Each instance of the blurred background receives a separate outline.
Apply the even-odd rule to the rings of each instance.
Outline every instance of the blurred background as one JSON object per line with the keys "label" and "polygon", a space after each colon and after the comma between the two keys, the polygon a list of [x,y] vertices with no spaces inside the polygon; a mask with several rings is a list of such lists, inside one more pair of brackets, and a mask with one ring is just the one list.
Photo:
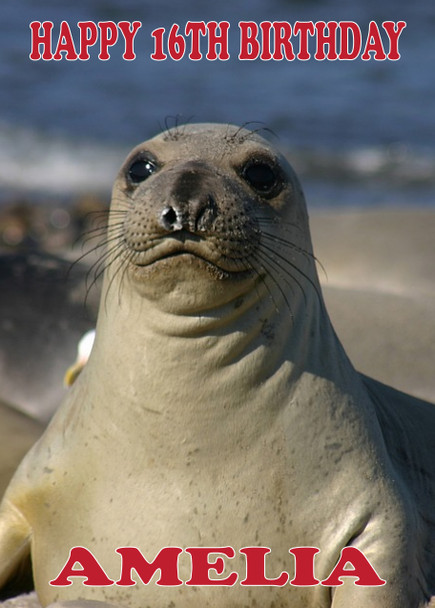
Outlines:
{"label": "blurred background", "polygon": [[[68,4],[53,0],[2,0],[0,11],[0,204],[61,200],[63,204],[90,196],[107,198],[117,170],[129,148],[152,135],[178,115],[180,120],[233,122],[238,124],[250,121],[261,123],[274,131],[301,177],[310,207],[365,207],[412,204],[421,206],[434,205],[435,179],[435,6],[432,0],[349,0],[254,0],[207,2],[185,0],[181,3],[144,0],[78,0]],[[379,61],[241,61],[237,60],[239,20],[330,21],[352,20],[358,23],[365,38],[370,20],[403,20],[408,23],[399,40],[400,61]],[[99,62],[95,46],[88,61],[30,61],[30,21],[53,21],[56,42],[61,20],[68,20],[76,42],[78,37],[77,21],[138,20],[143,24],[135,40],[136,60],[130,62],[122,60],[123,42],[112,48],[110,61]],[[183,27],[186,21],[230,21],[231,60],[227,61],[152,61],[153,42],[150,33],[159,26],[168,29],[174,22]],[[70,220],[60,210],[50,220],[60,227]],[[10,230],[10,241],[20,237]]]}

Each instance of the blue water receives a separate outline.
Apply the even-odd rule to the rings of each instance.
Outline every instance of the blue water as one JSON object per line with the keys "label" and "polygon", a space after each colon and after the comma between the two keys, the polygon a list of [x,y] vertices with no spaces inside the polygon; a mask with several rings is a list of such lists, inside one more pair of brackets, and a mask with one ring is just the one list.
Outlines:
{"label": "blue water", "polygon": [[[166,117],[178,115],[185,119],[242,123],[256,120],[273,130],[301,176],[310,205],[354,205],[435,204],[435,4],[433,0],[349,0],[316,0],[222,1],[214,3],[185,0],[181,2],[138,0],[76,0],[68,5],[55,0],[2,0],[0,18],[0,199],[15,193],[63,195],[85,191],[106,192],[128,148],[160,130]],[[239,20],[266,21],[356,21],[365,36],[369,21],[407,21],[407,26],[399,41],[400,61],[266,61],[242,62],[237,59],[238,26]],[[144,24],[136,38],[136,61],[122,61],[122,43],[113,48],[109,62],[98,61],[94,47],[89,61],[30,62],[30,21],[54,21],[56,33],[62,20],[67,20],[77,41],[77,21],[138,20]],[[188,21],[230,21],[230,61],[151,61],[153,29],[179,23],[181,27]]]}

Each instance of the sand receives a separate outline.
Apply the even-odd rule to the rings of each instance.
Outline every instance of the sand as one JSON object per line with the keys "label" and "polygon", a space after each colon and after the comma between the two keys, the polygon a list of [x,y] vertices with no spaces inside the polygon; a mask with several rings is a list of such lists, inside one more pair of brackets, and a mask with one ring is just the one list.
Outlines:
{"label": "sand", "polygon": [[409,208],[397,210],[326,212],[311,214],[311,227],[315,253],[326,269],[327,278],[320,268],[319,273],[327,306],[335,328],[352,362],[358,370],[396,388],[435,403],[435,210]]}

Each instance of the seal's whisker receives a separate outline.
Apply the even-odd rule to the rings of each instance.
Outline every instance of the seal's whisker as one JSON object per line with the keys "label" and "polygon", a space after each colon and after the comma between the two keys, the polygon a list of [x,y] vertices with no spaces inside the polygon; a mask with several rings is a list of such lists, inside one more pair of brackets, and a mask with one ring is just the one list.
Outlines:
{"label": "seal's whisker", "polygon": [[[158,124],[161,132],[163,136],[165,141],[177,141],[183,134],[186,127],[192,121],[194,117],[193,115],[188,117],[189,118],[184,119],[181,114],[176,114],[175,116],[167,115],[164,120],[164,128],[161,124],[159,120]],[[174,122],[172,127],[170,121]]]}
{"label": "seal's whisker", "polygon": [[126,210],[120,209],[112,209],[108,208],[106,209],[101,209],[87,212],[84,217],[85,217],[85,219],[91,218],[93,222],[95,218],[98,219],[98,216],[105,217],[106,219],[106,217],[118,214],[122,214],[126,213]]}
{"label": "seal's whisker", "polygon": [[[122,226],[118,227],[119,234],[112,233],[111,238],[105,239],[89,249],[76,258],[70,265],[67,271],[67,280],[71,273],[76,266],[86,258],[94,253],[104,246],[105,246],[122,235]],[[97,238],[95,236],[83,241],[83,246],[87,242],[93,238]],[[87,273],[87,278],[90,271],[93,265],[92,264]],[[97,236],[102,236],[101,234]],[[104,232],[107,233],[107,231]]]}
{"label": "seal's whisker", "polygon": [[[259,246],[264,248],[274,256],[278,257],[284,263],[289,265],[292,269],[296,271],[309,282],[314,289],[317,296],[320,304],[322,304],[322,299],[318,287],[311,277],[302,270],[295,264],[279,253],[275,250],[268,246],[263,242]],[[305,292],[302,287],[301,288],[304,293],[304,299],[306,300]],[[300,285],[300,284],[293,275],[293,279]]]}
{"label": "seal's whisker", "polygon": [[[255,265],[252,261],[246,260],[245,261],[252,270],[257,274],[269,295],[270,298],[274,306],[276,312],[279,313],[279,308],[273,295],[272,291],[268,285],[266,280],[262,273]],[[258,261],[260,269],[263,270],[267,277],[267,272],[265,268],[261,264],[259,261],[254,258],[256,262]],[[257,283],[255,284],[255,288],[260,299],[261,299],[261,295],[258,291]],[[291,316],[293,317],[290,309]],[[288,301],[287,304],[288,306]]]}
{"label": "seal's whisker", "polygon": [[[236,267],[242,272],[244,272],[248,269],[254,271],[261,281],[265,287],[275,307],[276,312],[280,312],[278,307],[271,291],[269,287],[266,282],[262,272],[255,265],[249,257],[244,257],[239,259],[232,259],[232,261]],[[254,285],[254,289],[255,289],[260,300],[262,296],[259,291],[257,283],[255,281]],[[266,270],[260,265],[260,269],[263,270],[264,274],[267,274]]]}
{"label": "seal's whisker", "polygon": [[109,209],[109,217],[116,214],[120,214],[128,212],[131,204],[131,194],[125,191],[125,197],[128,201],[122,199],[119,195],[114,195],[111,202],[112,206],[114,201],[119,207],[118,209]]}
{"label": "seal's whisker", "polygon": [[115,229],[119,230],[121,232],[123,228],[123,223],[118,223],[116,224],[100,226],[98,228],[94,228],[90,230],[83,233],[82,241],[84,244],[96,238],[102,237],[106,234],[113,233]]}
{"label": "seal's whisker", "polygon": [[[75,266],[89,256],[96,252],[103,247],[107,246],[107,245],[116,240],[122,236],[122,229],[120,226],[117,231],[119,232],[108,235],[108,238],[104,239],[88,250],[80,255],[71,265],[68,271],[69,274]],[[95,263],[91,265],[90,270],[91,270],[97,262],[93,262]],[[91,240],[92,236],[89,240],[87,241]]]}
{"label": "seal's whisker", "polygon": [[[289,268],[286,268],[285,266],[275,259],[274,255],[270,255],[269,252],[259,248],[256,253],[259,259],[263,260],[266,269],[271,269],[275,272],[289,285],[292,290],[294,296],[294,283],[298,285],[301,291],[304,292],[303,288],[296,277],[295,278]],[[268,267],[265,265],[268,264]]]}
{"label": "seal's whisker", "polygon": [[261,235],[268,240],[273,242],[277,242],[285,247],[289,248],[293,251],[302,255],[307,258],[314,259],[313,254],[293,243],[293,242],[278,236],[272,233],[264,232],[266,231],[261,231]]}
{"label": "seal's whisker", "polygon": [[118,236],[122,236],[123,232],[123,225],[119,225],[115,226],[108,227],[105,231],[103,231],[99,234],[92,235],[87,238],[84,242],[85,244],[95,239],[99,239],[92,249],[97,249],[105,246],[109,242]]}
{"label": "seal's whisker", "polygon": [[[110,266],[111,262],[106,265],[107,258],[118,248],[120,244],[118,243],[109,250],[105,252],[103,256],[97,260],[94,264],[91,265],[86,274],[85,279],[86,292],[85,297],[85,305],[86,305],[88,297],[92,288],[96,285],[98,281],[106,269]],[[89,282],[91,277],[92,272],[94,275],[91,282]]]}
{"label": "seal's whisker", "polygon": [[[96,252],[100,249],[104,248],[105,247],[111,246],[111,244],[121,239],[122,237],[122,232],[120,232],[109,236],[101,242],[96,245],[86,254],[85,255]],[[102,259],[100,256],[100,260]],[[104,255],[106,254],[101,254]]]}
{"label": "seal's whisker", "polygon": [[321,269],[327,279],[327,273],[325,268],[320,260],[311,252],[305,249],[298,246],[284,238],[278,236],[274,234],[262,231],[262,235],[266,236],[271,240],[277,241],[284,245],[289,247],[293,250],[298,252],[302,254],[306,257],[311,259],[315,261],[317,265],[321,268]]}
{"label": "seal's whisker", "polygon": [[327,277],[326,271],[322,263],[316,257],[313,253],[307,250],[296,245],[292,242],[284,238],[278,236],[272,233],[262,231],[261,233],[263,237],[264,237],[272,242],[277,242],[290,249],[295,252],[299,253],[308,259],[312,259],[317,263]]}
{"label": "seal's whisker", "polygon": [[107,303],[107,297],[109,293],[115,279],[120,271],[123,270],[119,286],[118,297],[118,306],[120,304],[122,285],[127,268],[130,261],[134,253],[127,250],[123,247],[117,254],[114,259],[109,265],[119,261],[118,267],[114,271],[111,278],[106,291],[105,298],[105,308]]}
{"label": "seal's whisker", "polygon": [[91,266],[91,270],[93,270],[98,273],[100,268],[105,263],[112,253],[118,249],[118,248],[123,246],[122,240],[120,241],[119,237],[114,237],[110,239],[107,239],[105,243],[106,249],[95,263]]}
{"label": "seal's whisker", "polygon": [[103,223],[99,223],[99,225],[89,229],[82,231],[79,235],[75,240],[73,244],[77,245],[79,241],[83,241],[85,236],[95,233],[100,230],[102,231],[107,230],[110,226],[108,219],[113,215],[117,214],[123,216],[127,213],[127,210],[117,210],[111,211],[109,209],[105,210],[101,210],[88,212],[83,218],[88,219],[94,216],[91,220],[93,224],[97,223],[100,220],[105,222]]}
{"label": "seal's whisker", "polygon": [[279,281],[275,278],[274,273],[277,272],[290,287],[293,291],[293,286],[285,276],[286,274],[293,278],[291,274],[284,269],[280,269],[285,273],[282,276],[280,271],[273,268],[272,261],[266,254],[260,255],[261,251],[257,251],[256,255],[254,257],[255,260],[260,262],[262,268],[264,268],[267,272],[267,276],[269,276],[279,290],[282,296],[286,303],[288,309],[293,320],[294,317],[292,308],[285,292],[282,286]]}
{"label": "seal's whisker", "polygon": [[301,234],[305,234],[303,228],[299,225],[295,223],[283,220],[280,218],[273,217],[275,218],[257,216],[257,218],[260,228],[262,224],[271,224],[277,226],[281,231],[285,228],[287,232],[290,232],[290,229],[293,228],[297,229]]}
{"label": "seal's whisker", "polygon": [[[122,210],[104,211],[94,212],[95,217],[90,221],[95,225],[98,222],[103,222],[104,220],[104,225],[109,225],[109,219],[113,217],[117,218],[120,217],[122,218],[126,216],[128,212],[127,208],[126,210]],[[101,226],[96,226],[99,227]]]}
{"label": "seal's whisker", "polygon": [[120,216],[125,215],[131,210],[132,200],[131,193],[125,192],[125,200],[120,199],[119,196],[114,195],[112,199],[112,206],[115,202],[119,208],[117,209],[110,210],[109,217]]}
{"label": "seal's whisker", "polygon": [[125,251],[124,255],[123,253],[124,259],[123,266],[123,270],[120,281],[120,287],[119,291],[118,302],[120,303],[121,299],[122,289],[123,289],[125,276],[128,269],[129,264],[132,262],[134,256],[134,252],[129,252]]}
{"label": "seal's whisker", "polygon": [[[293,281],[299,288],[303,296],[305,304],[307,304],[307,299],[304,287],[298,278],[278,260],[275,258],[277,257],[284,262],[288,262],[284,257],[279,255],[276,251],[266,246],[262,242],[263,249],[259,249],[272,266],[279,269]],[[294,269],[296,267],[288,261],[289,266]],[[300,272],[303,276],[307,278],[305,274],[306,273]],[[285,281],[285,276],[283,276],[283,277]],[[288,285],[290,283],[287,281]]]}
{"label": "seal's whisker", "polygon": [[[74,239],[73,243],[73,247],[75,247],[80,243],[82,247],[86,243],[93,238],[96,238],[103,235],[103,234],[113,227],[107,223],[107,216],[105,217],[105,223],[95,227],[83,231]],[[114,226],[121,226],[121,223],[117,224],[112,225]],[[81,257],[78,259],[82,259],[82,255]]]}
{"label": "seal's whisker", "polygon": [[[269,127],[265,126],[261,126],[254,129],[250,130],[250,134],[245,138],[248,139],[254,135],[257,134],[261,133],[265,133],[272,136],[274,138],[278,140],[280,139],[277,133],[273,131],[274,130]],[[247,123],[246,122],[245,128],[247,128],[247,125],[252,124],[258,124],[263,125],[265,124],[258,121],[251,121]]]}
{"label": "seal's whisker", "polygon": [[[122,243],[118,243],[118,244],[111,248],[110,252],[108,252],[111,258],[107,264],[106,263],[108,256],[106,256],[102,268],[95,274],[93,284],[98,281],[103,274],[112,266],[116,264],[120,258],[122,259],[126,254],[126,250],[122,247]],[[108,293],[113,282],[114,277],[118,274],[119,268],[121,268],[123,264],[119,264],[119,267],[115,270],[107,288],[105,296],[105,305],[106,307],[107,297]]]}
{"label": "seal's whisker", "polygon": [[[260,121],[247,121],[237,128],[237,129],[230,137],[233,142],[236,141],[242,143],[253,137],[255,135],[261,132],[267,133],[271,135],[277,139],[279,139],[276,133],[271,129],[266,126],[264,122]],[[250,125],[261,125],[255,129],[251,129]],[[240,134],[244,131],[247,131],[242,135]]]}
{"label": "seal's whisker", "polygon": [[[106,269],[110,267],[112,263],[116,260],[116,256],[111,261],[110,258],[117,250],[122,250],[123,244],[122,242],[118,242],[105,252],[90,268],[86,276],[86,280],[87,292],[96,284]],[[93,279],[89,286],[88,282],[92,272],[93,274]],[[108,264],[106,264],[107,260],[110,260]]]}

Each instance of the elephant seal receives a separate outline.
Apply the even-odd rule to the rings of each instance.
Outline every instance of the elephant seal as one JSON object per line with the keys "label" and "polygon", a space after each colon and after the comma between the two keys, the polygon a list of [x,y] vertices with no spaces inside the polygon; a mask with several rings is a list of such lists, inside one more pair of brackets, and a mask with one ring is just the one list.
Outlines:
{"label": "elephant seal", "polygon": [[[435,407],[359,375],[352,367],[330,323],[320,291],[304,199],[298,180],[283,155],[256,133],[234,126],[200,124],[169,130],[135,148],[124,163],[114,185],[104,261],[105,273],[94,346],[88,361],[46,431],[24,459],[5,494],[0,514],[0,584],[6,584],[30,551],[36,590],[42,606],[82,599],[113,603],[133,608],[255,606],[306,608],[415,608],[427,605],[435,585],[435,543],[434,510],[435,482]],[[315,574],[318,581],[327,579],[345,546],[360,550],[386,584],[360,587],[348,576],[340,586],[244,585],[158,586],[155,577],[149,584],[86,586],[74,576],[71,586],[51,586],[75,546],[92,552],[111,581],[119,581],[121,547],[137,547],[150,562],[163,548],[232,547],[236,552],[221,573],[238,572],[243,579],[245,561],[239,551],[243,547],[268,547],[267,576],[274,579],[284,572],[295,575],[289,547],[316,547]],[[186,583],[190,575],[190,559],[185,551],[179,558],[179,578]]]}

